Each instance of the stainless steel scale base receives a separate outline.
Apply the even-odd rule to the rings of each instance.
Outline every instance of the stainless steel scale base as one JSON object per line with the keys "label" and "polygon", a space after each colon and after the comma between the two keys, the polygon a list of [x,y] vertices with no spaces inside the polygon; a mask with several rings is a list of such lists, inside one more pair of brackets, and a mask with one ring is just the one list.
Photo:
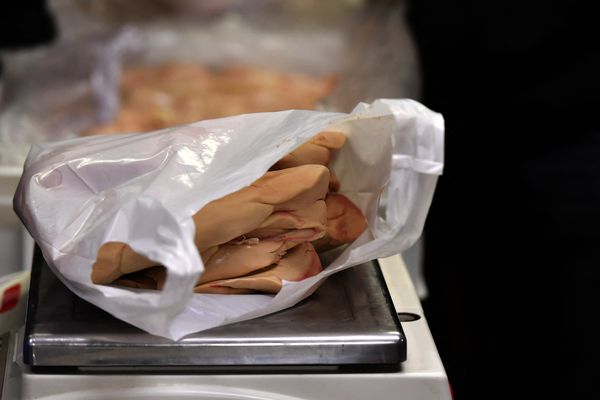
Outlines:
{"label": "stainless steel scale base", "polygon": [[402,328],[406,341],[407,360],[399,364],[397,370],[392,372],[354,371],[347,373],[339,370],[326,373],[311,370],[273,373],[271,369],[268,374],[255,369],[254,373],[235,373],[231,371],[176,371],[160,373],[138,373],[134,371],[114,373],[46,373],[33,373],[29,367],[23,364],[21,351],[22,337],[11,335],[4,386],[4,399],[41,399],[45,400],[96,399],[302,399],[322,400],[336,398],[353,399],[375,398],[380,399],[410,399],[447,400],[451,398],[446,377],[413,286],[400,256],[378,260],[395,308],[403,316],[413,316],[419,319],[402,323]]}

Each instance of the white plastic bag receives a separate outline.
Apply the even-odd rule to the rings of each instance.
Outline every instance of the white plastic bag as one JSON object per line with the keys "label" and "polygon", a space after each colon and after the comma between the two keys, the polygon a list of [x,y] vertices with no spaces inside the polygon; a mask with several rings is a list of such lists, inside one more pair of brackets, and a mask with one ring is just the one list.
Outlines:
{"label": "white plastic bag", "polygon": [[[176,340],[190,333],[267,314],[293,305],[313,292],[327,275],[366,261],[395,254],[407,248],[420,236],[438,176],[443,168],[443,118],[412,100],[379,100],[370,105],[360,103],[351,114],[310,111],[292,111],[250,114],[204,121],[151,133],[92,137],[36,145],[31,149],[14,201],[15,208],[56,274],[76,294],[123,320],[151,333]],[[332,165],[341,182],[341,190],[363,210],[369,221],[369,229],[345,250],[320,274],[299,282],[286,282],[278,295],[231,295],[193,294],[192,289],[204,267],[194,244],[194,224],[191,216],[207,203],[246,186],[261,176],[280,158],[324,129],[346,132],[348,140]],[[93,284],[89,275],[99,247],[108,240],[126,242],[137,252],[167,267],[168,277],[163,291],[149,291]],[[379,197],[387,185],[388,203],[384,218],[378,216]]]}

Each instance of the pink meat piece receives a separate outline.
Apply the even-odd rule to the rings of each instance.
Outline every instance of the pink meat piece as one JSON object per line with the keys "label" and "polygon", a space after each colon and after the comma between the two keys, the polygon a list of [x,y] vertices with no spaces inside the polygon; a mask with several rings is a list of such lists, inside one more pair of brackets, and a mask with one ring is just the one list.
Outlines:
{"label": "pink meat piece", "polygon": [[230,243],[221,245],[214,255],[205,261],[205,269],[198,282],[201,283],[222,279],[242,276],[277,263],[286,253],[290,249],[301,243],[315,240],[322,237],[326,232],[323,230],[310,229],[305,229],[293,230],[266,240],[259,240],[255,243],[247,243],[250,241],[243,241],[239,244],[234,244]]}
{"label": "pink meat piece", "polygon": [[[346,137],[342,132],[327,131],[319,133],[313,138],[285,156],[271,167],[272,170],[278,170],[311,164],[317,164],[329,167],[336,151],[342,148],[346,141]],[[340,183],[333,170],[330,169],[329,191],[339,191]]]}
{"label": "pink meat piece", "polygon": [[221,245],[216,253],[205,262],[205,269],[198,282],[199,283],[245,275],[256,270],[266,267],[279,261],[286,252],[288,244],[282,240],[262,240],[255,244],[227,244]]}
{"label": "pink meat piece", "polygon": [[245,234],[261,226],[274,212],[283,210],[288,211],[300,210],[309,207],[317,201],[325,198],[327,191],[329,176],[329,171],[321,165],[306,165],[279,171],[270,171],[246,188],[209,203],[193,216],[196,227],[196,245],[202,250],[209,247],[227,242]]}
{"label": "pink meat piece", "polygon": [[284,233],[290,230],[299,229],[305,229],[310,228],[324,231],[327,218],[327,214],[326,205],[324,200],[318,200],[310,206],[306,208],[292,211],[277,211],[272,214],[257,228],[243,235],[248,238],[264,238],[276,236]]}
{"label": "pink meat piece", "polygon": [[[209,203],[193,216],[196,227],[195,243],[201,253],[215,246],[228,242],[257,228],[276,211],[292,211],[308,208],[316,202],[325,198],[329,180],[329,172],[326,167],[318,165],[306,165],[279,171],[269,172],[249,186],[215,201]],[[158,264],[136,253],[127,244],[119,242],[111,242],[103,245],[99,250],[96,261],[92,268],[92,282],[99,284],[109,284],[122,275],[138,271]]]}
{"label": "pink meat piece", "polygon": [[325,251],[346,243],[349,243],[357,239],[368,226],[367,221],[361,210],[349,199],[344,195],[337,193],[329,193],[325,200],[327,207],[327,215],[326,232],[325,236],[314,243],[315,247],[318,251]]}
{"label": "pink meat piece", "polygon": [[312,244],[306,242],[296,246],[290,251],[275,265],[269,268],[244,276],[236,278],[219,280],[205,283],[199,285],[193,290],[198,293],[210,293],[233,294],[260,292],[273,294],[279,292],[283,284],[283,281],[299,281],[315,275],[322,271],[322,267],[318,256]]}

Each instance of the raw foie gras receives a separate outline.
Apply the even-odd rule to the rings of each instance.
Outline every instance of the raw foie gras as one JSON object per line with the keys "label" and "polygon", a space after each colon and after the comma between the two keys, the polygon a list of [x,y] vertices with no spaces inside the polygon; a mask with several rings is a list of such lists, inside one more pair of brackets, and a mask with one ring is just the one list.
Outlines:
{"label": "raw foie gras", "polygon": [[[320,239],[325,233],[324,225],[318,229],[302,229],[292,230],[265,240],[261,240],[256,238],[233,241],[220,246],[215,246],[210,255],[202,256],[205,266],[205,270],[198,281],[198,284],[224,279],[243,276],[277,263],[286,253],[290,249],[301,243]],[[166,269],[161,266],[156,266],[122,276],[113,283],[130,287],[146,289],[162,289],[166,278]]]}
{"label": "raw foie gras", "polygon": [[328,95],[335,86],[336,80],[334,76],[317,76],[275,71],[243,65],[225,68],[216,68],[196,63],[183,63],[179,61],[158,65],[131,66],[123,69],[120,84],[120,108],[115,120],[106,125],[96,127],[84,133],[86,135],[108,133],[145,132],[190,123],[196,121],[249,113],[297,109],[315,109],[319,100]]}
{"label": "raw foie gras", "polygon": [[[344,145],[346,137],[340,132],[322,132],[274,165],[269,172],[249,186],[205,205],[193,218],[196,228],[195,242],[206,269],[197,281],[196,292],[236,294],[261,292],[274,293],[280,290],[282,280],[300,280],[318,273],[322,270],[315,248],[319,251],[325,251],[355,240],[368,226],[361,210],[349,199],[343,195],[331,192],[339,189],[339,183],[329,167],[336,151]],[[125,286],[147,289],[163,289],[167,274],[166,269],[136,253],[124,243],[112,242],[104,245],[93,268],[110,266],[106,269],[97,268],[96,275],[105,274],[106,283],[112,282]]]}
{"label": "raw foie gras", "polygon": [[[215,201],[209,203],[192,217],[196,226],[195,243],[201,253],[214,247],[240,237],[262,225],[276,211],[295,211],[310,207],[316,202],[325,198],[329,180],[329,169],[320,165],[305,165],[278,171],[270,171],[249,186]],[[92,282],[99,284],[109,284],[122,275],[135,272],[158,264],[136,253],[127,244],[119,242],[110,242],[103,245],[99,250],[96,261],[92,268]]]}
{"label": "raw foie gras", "polygon": [[[253,239],[243,240],[238,244],[228,244],[214,247],[210,255],[202,256],[206,264],[206,271],[199,281],[195,291],[201,293],[241,294],[262,291],[275,293],[270,290],[279,290],[281,279],[293,281],[292,267],[307,265],[298,261],[302,253],[295,253],[295,258],[289,258],[296,249],[308,243],[296,246],[299,241],[313,242],[318,251],[325,251],[355,240],[367,227],[366,219],[359,208],[345,196],[337,193],[329,193],[326,198],[327,209],[326,236],[322,230],[312,229],[301,229],[286,231],[286,233],[270,240],[259,240],[253,245]],[[120,279],[116,282],[125,286],[150,289],[162,289],[166,275],[163,267],[154,267]],[[317,273],[321,270],[314,267],[307,270]],[[285,255],[286,251],[293,246],[297,247]],[[275,263],[278,267],[265,268]],[[277,275],[281,269],[286,275]],[[313,275],[305,273],[305,277]],[[301,274],[300,269],[295,272]]]}
{"label": "raw foie gras", "polygon": [[196,244],[201,251],[207,248],[233,240],[261,226],[275,211],[292,211],[301,210],[311,206],[317,201],[325,198],[327,191],[329,176],[329,170],[319,165],[306,165],[278,171],[270,171],[249,186],[215,201],[209,203],[193,216],[196,227]]}
{"label": "raw foie gras", "polygon": [[309,229],[324,230],[327,218],[326,215],[326,205],[324,200],[318,200],[308,207],[303,209],[290,211],[277,211],[272,214],[257,228],[244,235],[249,238],[263,238],[276,236],[291,230],[302,229]]}
{"label": "raw foie gras", "polygon": [[111,283],[123,275],[128,274],[157,265],[157,263],[135,252],[131,247],[124,243],[120,242],[107,242],[101,246],[98,252],[96,261],[93,265],[91,278],[94,283],[101,284],[106,284]]}
{"label": "raw foie gras", "polygon": [[[226,244],[216,247],[216,251],[207,259],[203,259],[205,270],[198,281],[198,284],[210,281],[242,276],[262,268],[275,264],[281,259],[288,249],[294,245],[280,240],[265,240],[250,243]],[[119,277],[114,283],[125,286],[137,288],[152,289],[162,289],[166,278],[166,269],[161,266],[156,266]]]}
{"label": "raw foie gras", "polygon": [[214,281],[198,285],[193,291],[202,293],[240,294],[258,292],[269,293],[273,294],[279,292],[284,281],[299,281],[315,275],[321,272],[322,268],[319,257],[311,243],[305,242],[295,247],[284,256],[278,263],[271,267],[259,272],[235,278]]}
{"label": "raw foie gras", "polygon": [[[248,233],[243,237],[218,246],[209,254],[202,254],[205,270],[197,283],[199,283],[245,275],[254,271],[276,263],[290,249],[303,242],[310,242],[322,238],[325,234],[325,224],[327,220],[327,211],[324,200],[317,200],[312,206],[296,211],[279,211],[272,214],[265,222],[262,228]],[[262,229],[269,229],[270,235],[255,235],[255,232],[262,233],[268,232]]]}
{"label": "raw foie gras", "polygon": [[202,283],[222,279],[242,276],[276,263],[285,255],[287,251],[302,243],[320,238],[325,234],[324,230],[303,229],[288,232],[269,239],[261,240],[257,240],[254,244],[252,239],[246,240],[239,244],[228,243],[220,246],[217,252],[205,262],[205,270],[197,283]]}
{"label": "raw foie gras", "polygon": [[[311,164],[316,164],[325,166],[329,168],[331,162],[336,152],[344,146],[347,137],[342,132],[329,131],[325,131],[319,133],[307,142],[285,156],[271,167],[272,170],[277,170]],[[340,182],[332,169],[330,169],[329,191],[339,191],[340,186]]]}
{"label": "raw foie gras", "polygon": [[327,213],[326,232],[325,236],[314,243],[315,248],[319,251],[325,251],[353,241],[357,239],[367,227],[367,221],[361,210],[349,199],[344,195],[337,193],[329,193],[325,200],[327,207]]}

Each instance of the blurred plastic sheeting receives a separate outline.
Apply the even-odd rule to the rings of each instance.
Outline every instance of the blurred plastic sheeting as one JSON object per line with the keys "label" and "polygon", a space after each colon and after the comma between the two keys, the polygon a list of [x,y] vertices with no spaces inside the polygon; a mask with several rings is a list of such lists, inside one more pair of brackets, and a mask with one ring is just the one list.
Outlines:
{"label": "blurred plastic sheeting", "polygon": [[418,98],[418,77],[415,51],[404,20],[404,1],[390,2],[369,2],[358,0],[339,0],[328,2],[291,0],[284,2],[269,0],[246,2],[236,0],[199,2],[163,0],[131,1],[114,1],[50,0],[50,7],[59,25],[59,41],[54,45],[32,51],[3,55],[6,69],[0,103],[0,165],[21,166],[31,144],[73,137],[90,128],[113,120],[119,107],[119,78],[123,56],[131,51],[136,53],[135,62],[146,66],[168,62],[198,62],[211,67],[242,65],[267,68],[278,71],[337,75],[337,88],[322,104],[322,110],[349,112],[358,101],[371,101],[377,98]]}
{"label": "blurred plastic sheeting", "polygon": [[339,70],[339,85],[329,97],[325,107],[342,111],[351,109],[357,101],[369,102],[382,97],[420,99],[420,79],[418,59],[415,45],[406,20],[406,2],[401,0],[395,1],[382,0],[373,2],[358,13],[347,31],[348,47]]}
{"label": "blurred plastic sheeting", "polygon": [[8,54],[3,57],[5,65],[2,96],[0,100],[0,166],[22,166],[31,144],[73,137],[83,130],[99,123],[111,120],[119,108],[118,84],[122,57],[126,52],[134,50],[140,43],[139,35],[132,28],[125,28],[113,33],[97,33],[85,38],[59,40],[56,44],[38,49]]}

